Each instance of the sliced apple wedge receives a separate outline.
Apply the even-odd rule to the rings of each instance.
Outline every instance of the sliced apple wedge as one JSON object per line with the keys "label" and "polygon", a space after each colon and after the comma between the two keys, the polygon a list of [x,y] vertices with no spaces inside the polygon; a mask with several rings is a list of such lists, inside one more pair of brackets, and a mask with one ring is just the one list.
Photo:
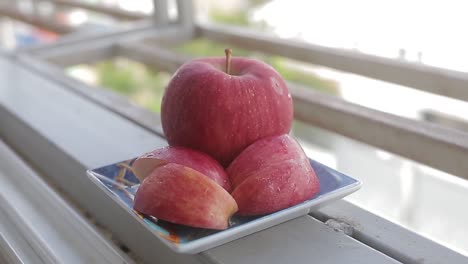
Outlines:
{"label": "sliced apple wedge", "polygon": [[133,171],[137,178],[141,181],[151,174],[153,170],[160,166],[170,163],[180,164],[193,169],[197,171],[211,179],[221,186],[227,191],[231,192],[231,185],[228,177],[223,168],[218,162],[206,154],[184,147],[174,147],[168,146],[145,154],[138,158],[133,164]]}
{"label": "sliced apple wedge", "polygon": [[238,214],[243,215],[259,215],[271,213],[291,206],[302,202],[313,197],[319,190],[319,181],[312,168],[307,157],[297,141],[288,135],[282,135],[280,136],[270,137],[257,141],[244,150],[231,164],[227,170],[229,176],[234,190],[231,194],[237,202],[239,209]]}
{"label": "sliced apple wedge", "polygon": [[150,215],[163,220],[178,224],[201,228],[216,229],[225,229],[229,226],[228,222],[230,217],[236,212],[238,208],[236,202],[227,191],[204,175],[195,170],[185,166],[173,163],[157,167],[143,180],[135,196],[134,205],[134,209],[144,214]]}

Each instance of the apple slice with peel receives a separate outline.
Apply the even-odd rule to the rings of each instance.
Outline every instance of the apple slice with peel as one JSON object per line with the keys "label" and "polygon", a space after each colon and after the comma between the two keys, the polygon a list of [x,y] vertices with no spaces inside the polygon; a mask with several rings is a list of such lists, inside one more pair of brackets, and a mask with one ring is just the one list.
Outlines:
{"label": "apple slice with peel", "polygon": [[227,229],[229,218],[236,212],[238,208],[235,201],[228,192],[212,180],[195,170],[185,166],[173,163],[170,163],[165,165],[158,167],[147,177],[142,182],[135,196],[134,205],[134,209],[144,214],[150,215],[163,220],[178,224],[201,228],[216,229]]}
{"label": "apple slice with peel", "polygon": [[149,175],[150,175],[153,170],[160,166],[170,163],[176,163],[193,169],[213,180],[229,192],[231,191],[231,185],[227,175],[221,165],[215,160],[206,154],[184,147],[174,147],[168,146],[145,154],[138,158],[133,164],[133,171],[137,178],[141,181]]}
{"label": "apple slice with peel", "polygon": [[319,190],[319,181],[313,170],[307,157],[297,141],[287,134],[283,135],[265,138],[257,141],[245,149],[230,165],[227,170],[229,176],[234,190],[231,194],[237,202],[239,208],[238,215],[259,215],[271,213],[291,206],[302,202],[313,197]]}

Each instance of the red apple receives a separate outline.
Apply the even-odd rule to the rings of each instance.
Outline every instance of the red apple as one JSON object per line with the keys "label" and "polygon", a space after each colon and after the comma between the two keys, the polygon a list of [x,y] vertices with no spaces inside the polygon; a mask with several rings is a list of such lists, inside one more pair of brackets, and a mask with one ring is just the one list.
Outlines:
{"label": "red apple", "polygon": [[218,229],[227,229],[229,219],[237,210],[237,206],[235,201],[227,191],[213,181],[197,171],[179,164],[169,163],[155,169],[149,176],[144,179],[136,193],[134,203],[134,209],[139,212],[173,223],[186,225],[199,228]]}
{"label": "red apple", "polygon": [[231,60],[229,51],[226,58],[210,58],[196,59],[186,63],[179,68],[172,78],[166,89],[162,102],[161,117],[164,132],[170,145],[189,147],[206,153],[218,160],[225,167],[245,148],[260,138],[288,133],[291,127],[293,115],[292,99],[286,84],[279,74],[270,66],[258,60],[236,57]]}
{"label": "red apple", "polygon": [[188,148],[180,147],[172,147],[168,146],[145,154],[138,158],[133,164],[133,171],[136,177],[141,181],[149,175],[156,168],[164,165],[168,163],[176,163],[193,169],[213,180],[229,192],[231,191],[230,181],[222,166],[215,160],[206,154]]}
{"label": "red apple", "polygon": [[230,165],[227,170],[233,189],[232,195],[238,204],[239,209],[238,214],[243,215],[260,215],[275,212],[302,202],[313,197],[319,190],[319,181],[313,170],[307,157],[297,141],[287,134],[283,135],[265,138],[255,142],[244,150]]}

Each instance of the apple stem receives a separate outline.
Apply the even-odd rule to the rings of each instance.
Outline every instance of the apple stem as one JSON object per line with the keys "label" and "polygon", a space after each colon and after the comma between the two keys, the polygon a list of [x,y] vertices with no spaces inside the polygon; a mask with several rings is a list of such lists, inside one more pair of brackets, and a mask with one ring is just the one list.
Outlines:
{"label": "apple stem", "polygon": [[232,50],[228,48],[225,49],[226,61],[226,73],[229,74],[230,74],[231,66],[231,58]]}

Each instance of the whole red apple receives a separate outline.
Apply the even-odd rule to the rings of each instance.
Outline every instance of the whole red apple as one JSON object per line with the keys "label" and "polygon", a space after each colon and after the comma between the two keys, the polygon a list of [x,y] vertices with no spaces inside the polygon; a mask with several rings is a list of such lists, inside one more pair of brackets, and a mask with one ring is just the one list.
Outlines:
{"label": "whole red apple", "polygon": [[260,61],[252,59],[236,57],[230,58],[230,50],[226,50],[226,57],[196,59],[186,63],[179,68],[172,78],[166,89],[162,102],[161,117],[164,132],[170,145],[189,147],[206,153],[218,160],[225,167],[245,148],[260,138],[288,133],[291,127],[293,116],[293,109],[291,95],[282,77],[270,66]]}

